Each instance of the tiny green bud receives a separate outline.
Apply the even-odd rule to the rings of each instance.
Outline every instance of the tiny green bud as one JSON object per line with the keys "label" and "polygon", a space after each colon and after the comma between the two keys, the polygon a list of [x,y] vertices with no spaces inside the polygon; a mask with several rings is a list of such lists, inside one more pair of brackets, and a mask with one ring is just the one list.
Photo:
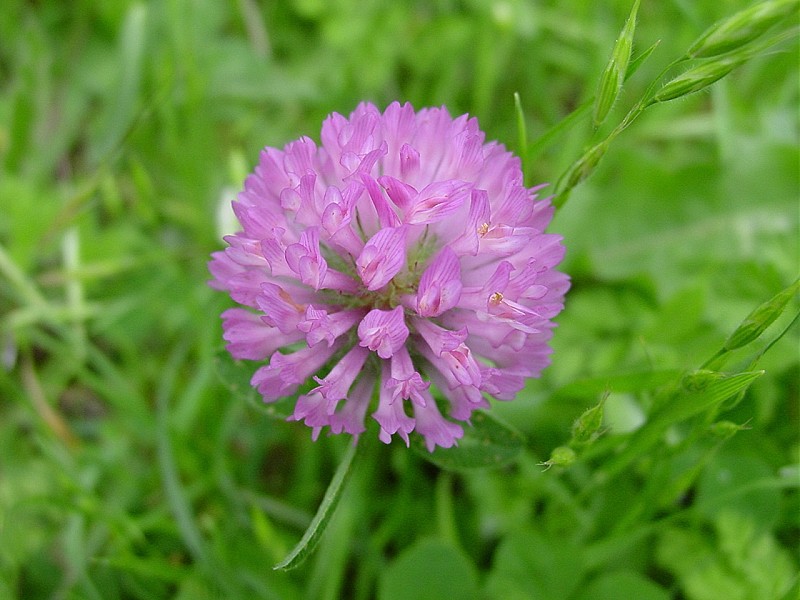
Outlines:
{"label": "tiny green bud", "polygon": [[630,59],[635,28],[636,16],[640,0],[636,0],[628,18],[614,46],[611,57],[601,77],[595,102],[593,119],[595,127],[599,126],[605,119],[614,103],[623,85]]}
{"label": "tiny green bud", "polygon": [[609,394],[605,394],[598,403],[598,404],[584,411],[578,419],[573,423],[572,430],[572,442],[578,444],[585,444],[593,442],[600,434],[600,430],[602,426],[604,413],[604,404]]}
{"label": "tiny green bud", "polygon": [[766,302],[753,310],[729,337],[725,342],[724,350],[729,351],[739,348],[757,339],[781,314],[792,297],[796,295],[800,289],[800,278],[791,285]]}
{"label": "tiny green bud", "polygon": [[540,464],[544,466],[548,469],[553,466],[568,467],[574,463],[577,457],[575,451],[566,446],[561,446],[553,449],[550,459]]}
{"label": "tiny green bud", "polygon": [[661,87],[654,95],[648,104],[668,101],[697,92],[709,86],[728,74],[747,59],[741,57],[728,57],[701,64],[694,67],[679,75]]}
{"label": "tiny green bud", "polygon": [[714,423],[709,427],[709,431],[714,435],[724,440],[731,438],[735,434],[740,431],[750,429],[746,424],[739,424],[729,421],[720,421],[715,423]]}
{"label": "tiny green bud", "polygon": [[704,58],[716,56],[735,50],[756,39],[777,23],[794,12],[800,5],[797,0],[772,0],[757,4],[741,11],[707,29],[692,45],[688,51],[688,56],[692,58]]}

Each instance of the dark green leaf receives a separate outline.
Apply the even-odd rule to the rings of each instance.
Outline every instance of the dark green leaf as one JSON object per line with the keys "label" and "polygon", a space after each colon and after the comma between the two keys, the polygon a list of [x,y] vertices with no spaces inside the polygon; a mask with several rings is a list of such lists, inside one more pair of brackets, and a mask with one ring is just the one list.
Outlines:
{"label": "dark green leaf", "polygon": [[469,600],[478,598],[477,578],[474,567],[461,551],[445,541],[436,539],[427,539],[419,542],[401,554],[384,572],[381,577],[378,596],[379,600],[440,600],[446,598]]}
{"label": "dark green leaf", "polygon": [[471,418],[472,427],[465,427],[465,436],[458,441],[458,446],[451,448],[438,448],[432,453],[427,451],[420,436],[415,436],[412,448],[424,458],[444,469],[451,470],[465,470],[503,466],[514,460],[522,449],[524,444],[523,435],[484,411],[477,411]]}
{"label": "dark green leaf", "polygon": [[513,600],[548,600],[568,598],[580,587],[584,570],[583,555],[580,547],[569,539],[556,539],[544,537],[541,533],[532,531],[516,531],[506,537],[496,551],[491,573],[487,582],[487,596],[494,599]]}
{"label": "dark green leaf", "polygon": [[577,596],[577,600],[621,599],[626,598],[640,600],[668,600],[672,597],[670,593],[642,575],[632,570],[621,570],[602,574],[594,580]]}

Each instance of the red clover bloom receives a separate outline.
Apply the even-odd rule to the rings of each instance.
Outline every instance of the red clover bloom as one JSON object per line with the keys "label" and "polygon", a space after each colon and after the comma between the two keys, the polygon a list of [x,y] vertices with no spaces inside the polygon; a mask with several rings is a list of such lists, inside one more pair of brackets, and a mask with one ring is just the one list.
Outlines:
{"label": "red clover bloom", "polygon": [[[222,314],[226,347],[235,358],[268,362],[256,370],[251,382],[269,403],[291,395],[312,376],[317,385],[298,398],[290,420],[303,420],[317,437],[323,427],[359,436],[368,411],[380,426],[380,439],[388,444],[395,433],[407,443],[413,429],[423,435],[428,449],[453,446],[464,432],[453,420],[468,421],[473,410],[489,406],[485,395],[508,401],[549,363],[552,318],[562,309],[569,278],[554,269],[565,253],[560,236],[544,233],[554,211],[547,199],[536,199],[537,188],[525,189],[519,160],[496,142],[485,143],[476,119],[466,115],[453,119],[443,107],[415,111],[410,104],[392,103],[383,114],[374,105],[362,102],[348,118],[334,112],[322,125],[320,147],[306,136],[287,145],[283,151],[266,147],[233,207],[243,230],[225,238],[230,247],[214,254],[210,266],[213,287],[226,291],[244,308],[231,308]],[[447,401],[438,405],[435,394]]]}

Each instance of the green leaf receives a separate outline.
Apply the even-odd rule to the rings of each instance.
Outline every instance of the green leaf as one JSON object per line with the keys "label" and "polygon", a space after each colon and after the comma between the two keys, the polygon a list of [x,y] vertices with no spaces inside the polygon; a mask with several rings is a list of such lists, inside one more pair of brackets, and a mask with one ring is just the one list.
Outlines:
{"label": "green leaf", "polygon": [[787,551],[781,547],[771,535],[758,529],[752,521],[736,512],[722,511],[716,518],[714,523],[716,531],[715,539],[706,532],[689,531],[677,528],[670,528],[662,534],[656,549],[657,561],[667,570],[675,574],[684,597],[690,600],[716,600],[720,598],[737,600],[785,598],[796,576],[793,562]]}
{"label": "green leaf", "polygon": [[412,447],[419,455],[442,468],[455,471],[504,466],[514,460],[523,448],[524,440],[522,434],[483,411],[476,411],[471,418],[472,427],[465,427],[465,436],[458,441],[458,446],[451,448],[438,448],[433,452],[428,452],[421,437],[415,435]]}
{"label": "green leaf", "polygon": [[384,570],[380,580],[378,596],[378,600],[439,600],[445,598],[454,598],[468,600],[478,598],[478,583],[474,565],[454,546],[444,541],[436,539],[424,539],[406,550]]}
{"label": "green leaf", "polygon": [[201,563],[210,564],[209,554],[205,540],[199,529],[188,495],[179,475],[177,459],[173,446],[169,426],[169,401],[174,392],[177,375],[181,362],[185,359],[186,347],[178,344],[172,352],[163,368],[162,377],[156,395],[156,426],[157,460],[160,470],[165,497],[186,546],[195,560]]}
{"label": "green leaf", "polygon": [[672,423],[684,420],[713,408],[729,398],[747,389],[753,382],[764,374],[764,370],[748,371],[729,376],[717,372],[700,370],[692,373],[685,377],[683,384],[685,392],[679,394],[677,399],[662,406],[661,410],[653,417],[658,420]]}
{"label": "green leaf", "polygon": [[136,109],[139,99],[145,64],[144,58],[149,46],[147,42],[148,6],[141,3],[135,3],[128,10],[123,23],[120,40],[118,81],[115,87],[116,93],[112,103],[113,108],[106,117],[104,135],[93,150],[92,157],[94,161],[99,162],[121,142],[136,116]]}
{"label": "green leaf", "polygon": [[92,563],[117,569],[138,575],[150,579],[162,580],[176,583],[184,580],[187,576],[188,570],[186,566],[168,563],[159,558],[154,558],[136,556],[127,552],[118,555],[109,557],[94,557]]}
{"label": "green leaf", "polygon": [[655,50],[660,45],[660,40],[658,40],[632,60],[629,63],[625,75],[625,81],[627,81],[639,68]]}
{"label": "green leaf", "polygon": [[513,532],[502,541],[495,554],[491,573],[487,581],[486,596],[498,600],[546,600],[570,598],[581,584],[584,571],[583,552],[569,537],[555,539],[546,537],[538,532],[523,530]]}
{"label": "green leaf", "polygon": [[634,571],[628,570],[621,570],[602,574],[587,585],[575,600],[589,600],[627,598],[639,600],[668,600],[672,597],[670,593],[642,575]]}
{"label": "green leaf", "polygon": [[272,569],[286,571],[300,566],[315,549],[332,518],[344,491],[346,484],[352,473],[352,469],[358,448],[365,446],[364,441],[360,444],[350,444],[327,489],[320,505],[311,523],[298,543],[284,560],[275,565]]}
{"label": "green leaf", "polygon": [[739,449],[724,452],[712,458],[697,481],[693,513],[711,519],[723,510],[733,510],[745,515],[764,530],[774,527],[781,514],[782,497],[785,492],[781,487],[784,482],[776,476],[768,460],[751,450]]}

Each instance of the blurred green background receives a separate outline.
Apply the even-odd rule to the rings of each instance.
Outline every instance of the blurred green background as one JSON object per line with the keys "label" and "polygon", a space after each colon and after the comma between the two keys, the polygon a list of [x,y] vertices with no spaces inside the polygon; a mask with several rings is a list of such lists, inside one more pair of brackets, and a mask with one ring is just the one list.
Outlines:
{"label": "blurred green background", "polygon": [[[298,570],[283,574],[270,569],[300,539],[348,440],[324,437],[314,445],[305,426],[273,420],[220,384],[213,362],[222,340],[219,314],[231,301],[206,287],[206,262],[232,228],[224,210],[265,145],[281,146],[302,134],[318,139],[320,123],[333,110],[347,115],[360,100],[436,105],[477,116],[487,136],[520,151],[513,93],[519,93],[531,142],[591,97],[631,5],[628,1],[460,0],[298,0],[4,1],[0,20],[0,598],[104,599],[202,598],[457,598],[762,600],[798,593],[798,338],[796,326],[765,353],[757,367],[767,371],[723,418],[748,427],[728,439],[708,427],[694,436],[677,426],[627,470],[607,482],[591,479],[603,456],[563,469],[537,466],[569,439],[571,422],[608,391],[605,438],[614,441],[640,425],[657,387],[703,364],[752,309],[791,283],[798,271],[798,56],[797,37],[746,64],[706,92],[651,109],[614,143],[595,175],[575,191],[550,228],[565,237],[573,286],[556,334],[554,364],[515,401],[492,410],[526,435],[525,452],[500,471],[443,472],[400,445],[382,446],[349,491],[315,557]],[[604,130],[620,120],[653,78],[709,25],[749,4],[734,0],[644,1],[639,11],[634,56],[660,39],[659,47],[626,85]],[[532,158],[526,176],[530,182],[555,182],[594,135],[586,118]],[[739,352],[730,368],[740,369],[791,321],[790,309],[755,347]]]}

